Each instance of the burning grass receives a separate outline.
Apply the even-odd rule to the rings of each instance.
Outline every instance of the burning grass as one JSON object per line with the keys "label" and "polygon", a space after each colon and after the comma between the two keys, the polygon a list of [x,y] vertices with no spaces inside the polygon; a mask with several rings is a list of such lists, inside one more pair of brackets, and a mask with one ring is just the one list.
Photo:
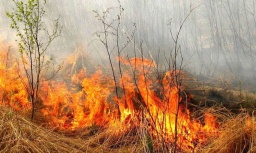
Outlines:
{"label": "burning grass", "polygon": [[245,153],[249,152],[252,153],[256,152],[256,144],[255,146],[256,138],[256,131],[255,116],[250,117],[247,113],[242,113],[240,114],[227,119],[225,123],[223,123],[223,127],[219,129],[219,134],[218,138],[214,139],[206,146],[201,149],[200,148],[200,152],[205,153]]}
{"label": "burning grass", "polygon": [[[143,126],[131,129],[125,131],[121,128],[114,126],[103,129],[96,126],[88,128],[83,128],[72,131],[54,131],[33,123],[29,120],[8,108],[1,107],[0,112],[0,148],[1,152],[5,153],[31,152],[35,153],[52,152],[60,152],[64,153],[73,152],[148,152],[162,152],[162,150],[155,148],[158,144],[152,139],[150,135]],[[228,153],[255,152],[256,150],[255,144],[256,140],[255,121],[255,117],[251,117],[246,113],[242,113],[234,116],[222,110],[217,111],[217,113],[215,108],[215,112],[208,110],[207,111],[217,115],[219,114],[219,118],[222,118],[222,128],[218,129],[219,136],[208,140],[206,145],[199,148],[193,152],[212,153]],[[181,152],[191,152],[182,150]]]}
{"label": "burning grass", "polygon": [[5,108],[0,108],[0,148],[1,152],[6,153],[34,152],[36,153],[55,152],[78,152],[85,148],[85,143],[81,143],[83,141],[75,138],[68,138],[62,135],[54,133],[52,130],[49,130],[35,124],[34,124],[29,120],[19,115],[13,111],[9,109]]}
{"label": "burning grass", "polygon": [[142,150],[142,146],[140,142],[134,135],[132,138],[128,131],[128,133],[121,135],[117,135],[117,129],[110,128],[106,130],[102,131],[98,131],[95,133],[90,133],[94,129],[82,129],[70,132],[66,131],[58,131],[58,132],[48,129],[37,124],[33,123],[28,119],[18,114],[14,111],[9,108],[1,107],[0,110],[0,153],[19,153],[23,152],[38,153],[50,153],[54,152],[58,153],[68,153],[72,152],[76,153],[85,152],[121,152],[129,152],[138,151]]}
{"label": "burning grass", "polygon": [[[0,64],[0,87],[3,91],[0,95],[1,100],[0,105],[1,129],[0,133],[1,139],[0,150],[3,152],[166,152],[175,149],[179,152],[216,152],[210,149],[214,144],[222,146],[214,141],[222,141],[226,143],[225,140],[221,140],[226,127],[231,127],[228,120],[223,119],[221,111],[217,113],[208,110],[197,115],[188,108],[188,97],[181,95],[182,91],[180,85],[175,81],[174,77],[184,72],[180,71],[168,71],[160,78],[154,75],[155,63],[151,60],[136,58],[129,59],[119,58],[125,68],[122,75],[118,77],[118,82],[114,82],[111,77],[103,73],[101,69],[92,74],[88,74],[85,68],[72,76],[69,81],[58,80],[50,81],[42,80],[41,88],[37,102],[36,109],[38,114],[36,117],[36,123],[31,122],[21,115],[3,106],[8,106],[20,113],[31,109],[24,86],[24,80],[22,80],[16,66],[5,62],[6,56],[1,56],[3,64]],[[239,141],[242,146],[251,147],[245,141]],[[248,133],[237,137],[247,138]],[[236,134],[231,137],[237,140]],[[231,114],[230,119],[236,121]],[[231,144],[227,148],[231,148],[235,146]],[[234,145],[242,151],[242,147]],[[224,126],[219,131],[220,125]],[[255,125],[251,121],[251,125]],[[227,136],[231,136],[228,132]]]}

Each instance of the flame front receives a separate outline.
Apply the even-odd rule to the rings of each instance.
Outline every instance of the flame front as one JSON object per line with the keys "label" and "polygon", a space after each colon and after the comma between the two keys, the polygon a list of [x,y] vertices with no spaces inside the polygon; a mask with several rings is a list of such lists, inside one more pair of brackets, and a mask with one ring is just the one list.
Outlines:
{"label": "flame front", "polygon": [[179,72],[169,71],[165,73],[162,79],[158,79],[154,74],[155,63],[146,59],[135,58],[127,60],[123,58],[119,58],[125,68],[122,73],[122,77],[120,77],[116,87],[112,78],[103,74],[100,69],[90,76],[83,70],[71,77],[74,85],[79,89],[73,89],[73,92],[69,92],[67,85],[60,82],[44,82],[42,100],[45,107],[42,111],[45,116],[50,119],[51,125],[66,129],[73,129],[95,125],[103,127],[116,126],[121,127],[123,132],[132,128],[141,126],[141,124],[147,125],[147,127],[155,136],[162,135],[168,142],[173,143],[176,135],[179,144],[182,144],[181,148],[191,149],[204,143],[209,135],[215,135],[216,129],[218,128],[215,117],[208,113],[205,116],[205,125],[201,124],[199,121],[191,119],[189,111],[182,102],[179,89],[180,88],[176,83],[174,78]]}
{"label": "flame front", "polygon": [[27,111],[31,107],[29,102],[27,98],[28,96],[25,87],[23,83],[25,83],[25,80],[22,80],[19,76],[20,74],[18,70],[18,65],[16,61],[11,60],[8,54],[10,53],[6,52],[0,48],[0,97],[0,105],[4,105],[9,106],[16,110],[26,109]]}
{"label": "flame front", "polygon": [[[182,71],[169,71],[159,78],[154,73],[156,63],[150,60],[138,58],[127,59],[121,58],[117,59],[123,63],[122,74],[118,76],[119,80],[115,83],[111,77],[105,74],[99,69],[93,74],[87,74],[85,70],[82,70],[78,73],[72,76],[70,83],[62,81],[43,81],[41,85],[40,98],[42,102],[41,112],[51,126],[66,130],[64,129],[74,130],[78,128],[95,125],[103,127],[118,126],[124,132],[129,129],[144,126],[155,137],[161,136],[165,141],[171,144],[176,141],[183,150],[190,150],[205,143],[208,136],[215,136],[218,127],[215,117],[208,113],[205,115],[204,124],[197,120],[191,119],[189,110],[186,107],[181,97],[180,87],[174,79]],[[9,105],[16,109],[27,108],[31,107],[27,99],[28,96],[25,89],[24,84],[15,70],[15,66],[7,66],[3,64],[4,56],[1,56],[2,61],[0,64],[1,77],[0,75],[0,88],[3,89],[1,95],[1,104]]]}

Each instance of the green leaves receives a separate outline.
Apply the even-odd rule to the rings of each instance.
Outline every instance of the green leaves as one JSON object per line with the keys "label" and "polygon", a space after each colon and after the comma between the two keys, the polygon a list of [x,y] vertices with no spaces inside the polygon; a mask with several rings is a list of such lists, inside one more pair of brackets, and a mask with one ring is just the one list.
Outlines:
{"label": "green leaves", "polygon": [[15,7],[13,11],[9,11],[6,12],[6,16],[10,18],[12,22],[11,22],[10,26],[11,28],[16,30],[16,36],[20,39],[18,40],[17,40],[19,48],[19,52],[24,55],[21,57],[28,56],[26,57],[32,61],[29,63],[38,63],[43,62],[44,58],[43,58],[38,61],[38,57],[44,54],[51,42],[57,37],[58,37],[61,29],[59,29],[59,24],[58,20],[56,20],[51,34],[48,32],[44,26],[43,17],[45,13],[45,11],[43,5],[47,4],[46,3],[46,0],[28,0],[24,1],[16,0],[11,0],[15,3]]}
{"label": "green leaves", "polygon": [[[12,12],[6,12],[7,17],[9,17],[12,21],[10,25],[11,28],[16,30],[16,36],[20,39],[17,40],[19,49],[21,64],[22,62],[28,85],[27,91],[30,97],[33,109],[32,110],[31,118],[33,118],[34,110],[34,104],[39,88],[40,84],[40,80],[43,76],[42,71],[45,75],[49,68],[49,64],[51,60],[46,60],[45,56],[45,52],[53,40],[54,39],[59,36],[58,27],[59,29],[59,23],[57,19],[55,22],[55,26],[53,27],[52,34],[49,33],[44,26],[43,21],[43,17],[45,13],[44,7],[40,7],[46,3],[46,0],[41,1],[37,0],[27,0],[25,2],[18,0],[13,0],[15,7]],[[44,39],[44,35],[48,37],[48,39]]]}
{"label": "green leaves", "polygon": [[[11,28],[16,30],[17,31],[17,35],[16,36],[20,38],[20,42],[24,44],[22,46],[32,45],[30,48],[37,48],[34,46],[38,40],[35,39],[38,39],[37,36],[41,29],[39,26],[42,25],[39,20],[40,17],[41,19],[44,13],[44,10],[39,8],[39,0],[29,0],[26,2],[13,0],[13,3],[14,1],[16,8],[12,10],[14,11],[12,12],[6,12],[7,17],[9,17],[12,21],[11,25],[10,26]],[[23,51],[24,47],[20,49]]]}

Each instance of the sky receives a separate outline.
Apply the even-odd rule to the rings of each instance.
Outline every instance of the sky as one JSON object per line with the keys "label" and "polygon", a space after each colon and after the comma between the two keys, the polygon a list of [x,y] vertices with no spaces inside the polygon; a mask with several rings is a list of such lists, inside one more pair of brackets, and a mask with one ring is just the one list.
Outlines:
{"label": "sky", "polygon": [[[102,32],[103,28],[102,22],[95,17],[95,11],[102,15],[106,9],[111,8],[106,21],[110,22],[117,18],[120,5],[124,9],[120,22],[120,46],[124,46],[128,40],[131,40],[122,53],[123,56],[133,56],[135,50],[139,52],[142,48],[147,58],[151,58],[161,64],[166,65],[165,57],[173,52],[175,44],[172,38],[176,36],[185,18],[188,17],[184,23],[179,34],[178,45],[182,54],[183,62],[183,67],[194,74],[230,80],[230,79],[248,81],[253,81],[256,74],[255,62],[256,28],[256,13],[255,0],[157,0],[120,0],[120,4],[116,0],[78,0],[74,1],[66,0],[48,0],[45,8],[46,12],[44,20],[47,28],[51,29],[53,21],[58,17],[62,28],[62,34],[53,43],[49,49],[49,54],[59,60],[65,59],[65,57],[79,49],[92,57],[94,63],[105,66],[107,65],[107,54],[103,44],[100,43],[96,34]],[[5,12],[10,11],[14,8],[13,2],[9,0],[0,0],[0,43],[9,44],[15,49],[15,32],[9,28],[10,20],[6,17]],[[116,36],[109,36],[109,47],[115,50],[116,40]],[[114,50],[112,56],[116,56]],[[112,25],[117,26],[117,22]]]}

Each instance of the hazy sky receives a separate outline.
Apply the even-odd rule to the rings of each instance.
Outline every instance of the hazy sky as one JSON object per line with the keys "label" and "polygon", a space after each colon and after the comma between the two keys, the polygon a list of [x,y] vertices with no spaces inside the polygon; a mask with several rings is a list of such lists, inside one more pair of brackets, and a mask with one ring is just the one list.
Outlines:
{"label": "hazy sky", "polygon": [[[120,30],[121,34],[120,39],[123,44],[127,41],[127,36],[131,35],[134,29],[133,25],[136,24],[136,32],[134,37],[136,41],[136,47],[139,48],[141,42],[143,42],[143,48],[148,55],[151,54],[155,59],[160,49],[162,57],[166,53],[170,53],[173,47],[173,43],[170,31],[172,31],[175,37],[182,22],[189,13],[191,9],[197,7],[190,15],[184,25],[180,34],[179,42],[187,68],[196,73],[213,76],[213,74],[224,74],[230,76],[237,76],[236,78],[246,77],[253,78],[256,70],[254,65],[256,44],[256,15],[255,0],[157,0],[120,0],[124,11],[121,21]],[[48,0],[46,8],[45,24],[50,28],[53,20],[60,17],[60,22],[63,27],[61,36],[53,43],[50,49],[54,56],[60,57],[64,58],[67,54],[74,52],[80,46],[101,64],[105,64],[106,52],[103,45],[94,39],[98,38],[93,33],[102,31],[102,24],[95,16],[92,10],[96,10],[100,13],[108,8],[116,8],[109,13],[109,21],[117,18],[119,6],[117,0],[77,0],[73,1],[69,0]],[[15,33],[9,27],[10,21],[5,15],[5,11],[11,11],[14,6],[12,0],[0,0],[0,34],[1,38],[0,41],[5,43],[10,42],[14,47]],[[123,54],[130,54],[134,48],[132,44],[125,49]],[[109,39],[110,45],[114,45],[116,41],[115,37]]]}

